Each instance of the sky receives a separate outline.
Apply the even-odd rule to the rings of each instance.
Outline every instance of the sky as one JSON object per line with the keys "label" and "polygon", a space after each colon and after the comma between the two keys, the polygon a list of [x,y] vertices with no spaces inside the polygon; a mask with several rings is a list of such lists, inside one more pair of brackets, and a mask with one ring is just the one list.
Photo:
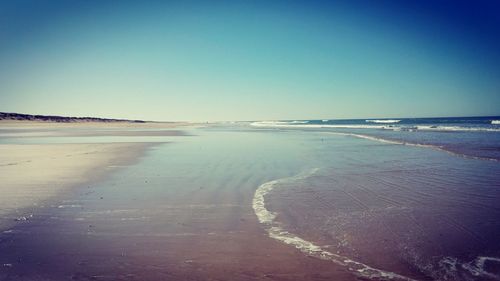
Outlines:
{"label": "sky", "polygon": [[420,1],[359,1],[94,1],[0,0],[0,112],[171,121],[269,120],[406,117],[470,116],[500,115],[500,1]]}

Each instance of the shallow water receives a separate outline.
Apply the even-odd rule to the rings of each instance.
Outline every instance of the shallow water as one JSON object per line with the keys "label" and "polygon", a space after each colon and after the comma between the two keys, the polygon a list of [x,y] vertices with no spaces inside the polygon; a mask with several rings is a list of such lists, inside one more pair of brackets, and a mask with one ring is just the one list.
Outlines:
{"label": "shallow water", "polygon": [[256,122],[249,124],[256,128],[271,128],[331,132],[356,134],[404,144],[429,146],[438,149],[444,150],[462,157],[483,159],[487,160],[500,161],[500,117],[496,116],[488,117],[465,117],[431,118],[410,118],[373,120],[369,119],[333,120],[274,121]]}
{"label": "shallow water", "polygon": [[499,280],[500,234],[500,164],[491,161],[467,159],[423,147],[415,147],[384,143],[347,136],[318,136],[314,145],[316,158],[323,161],[313,175],[278,184],[268,197],[267,203],[269,210],[278,214],[275,219],[283,229],[319,246],[326,251],[351,259],[381,270],[433,280]]}
{"label": "shallow water", "polygon": [[[286,178],[291,180],[278,181],[263,198],[265,208],[276,213],[274,221],[282,230],[339,257],[373,268],[362,274],[348,262],[343,265],[355,277],[373,275],[375,279],[390,279],[392,275],[424,280],[494,280],[498,274],[497,261],[480,257],[500,258],[500,211],[498,205],[500,194],[500,168],[497,162],[464,158],[424,147],[412,147],[322,132],[291,130],[259,130],[243,126],[194,129],[189,137],[172,137],[172,142],[157,145],[137,164],[122,169],[101,183],[76,188],[46,202],[40,208],[20,211],[14,215],[31,214],[32,218],[0,234],[0,265],[0,276],[6,280],[119,280],[199,280],[209,278],[232,280],[237,275],[243,280],[258,280],[264,278],[254,260],[273,265],[266,251],[270,238],[260,236],[269,225],[259,224],[252,205],[257,188],[270,181]],[[89,138],[33,138],[33,142],[83,141]],[[145,141],[156,137],[141,137]]]}
{"label": "shallow water", "polygon": [[[242,132],[199,130],[197,136],[181,138],[176,141],[155,146],[138,164],[124,168],[103,182],[74,189],[48,201],[38,208],[18,211],[11,217],[25,216],[31,218],[0,234],[0,264],[9,265],[0,268],[0,280],[86,280],[90,279],[105,280],[127,279],[132,280],[199,280],[221,276],[236,260],[238,267],[225,280],[235,280],[235,272],[252,271],[248,266],[255,267],[261,255],[265,256],[266,249],[261,250],[248,242],[265,238],[253,212],[251,202],[256,187],[272,178],[289,176],[301,170],[304,166],[301,160],[307,151],[298,141],[287,141],[288,136],[263,132]],[[263,273],[256,271],[256,278],[244,278],[239,280],[256,280]],[[223,264],[214,266],[214,258]]]}

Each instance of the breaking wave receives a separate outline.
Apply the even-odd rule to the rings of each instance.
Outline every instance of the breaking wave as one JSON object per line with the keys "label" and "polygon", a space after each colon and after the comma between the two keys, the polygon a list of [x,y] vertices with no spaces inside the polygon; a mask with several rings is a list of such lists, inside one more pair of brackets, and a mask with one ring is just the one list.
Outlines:
{"label": "breaking wave", "polygon": [[371,123],[376,123],[389,124],[398,123],[402,120],[390,119],[382,119],[380,120],[365,120],[366,122]]}
{"label": "breaking wave", "polygon": [[500,132],[500,128],[488,127],[474,127],[454,126],[422,126],[418,125],[420,126],[416,126],[416,129],[424,131],[456,131],[475,132]]}
{"label": "breaking wave", "polygon": [[[308,124],[307,121],[260,121],[251,123],[249,126],[265,128],[289,128],[308,129],[306,128],[315,129],[323,128],[342,129],[382,129],[398,131],[432,131],[455,132],[500,132],[500,128],[496,127],[484,127],[448,126],[426,125],[409,126],[395,125],[388,122],[370,122],[376,124]],[[378,121],[400,121],[398,120],[375,120]],[[500,120],[492,120],[495,121],[500,121]]]}
{"label": "breaking wave", "polygon": [[[325,133],[348,136],[391,144],[404,145],[409,146],[430,148],[451,154],[460,157],[471,159],[494,161],[499,161],[498,159],[489,157],[469,155],[450,150],[445,146],[426,144],[389,139],[362,134],[336,131],[325,131]],[[297,129],[306,128],[353,128],[357,129],[374,128],[397,130],[402,129],[402,127],[395,127],[387,128],[386,126],[374,125],[331,125],[309,124],[293,125],[286,122],[278,121],[268,121],[264,122],[255,122],[250,124],[251,126],[258,127],[285,128],[299,128]],[[419,126],[418,130],[425,130],[424,126]],[[500,128],[493,130],[499,132],[500,132]],[[455,128],[447,127],[450,131]],[[433,130],[430,125],[428,130]],[[417,130],[416,127],[410,130]],[[486,129],[484,128],[480,130]]]}

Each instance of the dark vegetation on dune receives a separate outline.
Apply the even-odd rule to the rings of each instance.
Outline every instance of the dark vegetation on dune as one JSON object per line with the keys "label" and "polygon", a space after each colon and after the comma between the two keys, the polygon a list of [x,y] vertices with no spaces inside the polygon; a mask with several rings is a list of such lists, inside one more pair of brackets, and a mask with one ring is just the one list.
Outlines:
{"label": "dark vegetation on dune", "polygon": [[61,116],[39,115],[32,115],[26,114],[12,113],[0,112],[0,120],[10,120],[31,121],[35,121],[58,122],[64,123],[79,122],[129,122],[140,123],[144,123],[147,121],[137,120],[115,119],[111,119],[91,117],[67,117]]}

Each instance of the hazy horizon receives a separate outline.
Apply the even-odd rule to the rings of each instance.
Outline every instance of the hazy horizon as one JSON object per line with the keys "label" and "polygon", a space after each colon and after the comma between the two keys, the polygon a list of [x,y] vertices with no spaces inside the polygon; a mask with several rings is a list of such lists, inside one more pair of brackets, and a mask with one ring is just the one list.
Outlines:
{"label": "hazy horizon", "polygon": [[0,3],[0,111],[28,114],[93,117],[161,121],[219,121],[341,119],[474,116],[500,116],[500,19],[496,16],[500,11],[500,3],[493,1],[468,2],[464,1],[380,1],[376,3],[365,1],[302,2],[298,1],[257,2],[220,2],[208,4],[203,2],[151,1],[141,2],[123,1],[116,3],[105,1],[21,1]]}

